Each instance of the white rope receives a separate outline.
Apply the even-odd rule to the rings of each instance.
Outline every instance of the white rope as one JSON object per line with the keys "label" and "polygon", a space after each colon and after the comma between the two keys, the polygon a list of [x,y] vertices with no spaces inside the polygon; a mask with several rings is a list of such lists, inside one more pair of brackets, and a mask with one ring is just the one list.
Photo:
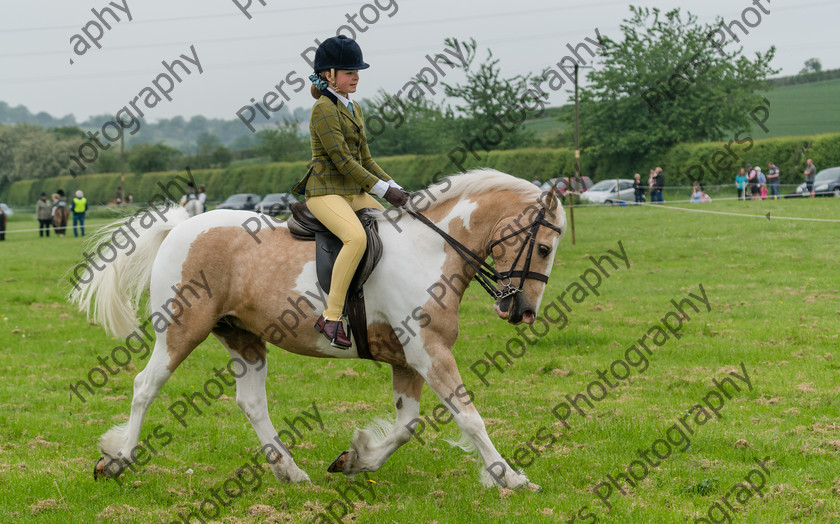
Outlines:
{"label": "white rope", "polygon": [[650,203],[643,203],[644,206],[666,209],[722,215],[743,217],[762,218],[776,220],[793,220],[804,221],[823,222],[840,223],[840,219],[830,219],[812,218],[796,217],[772,216],[769,212],[764,215],[760,215],[736,213],[689,208],[676,207]]}

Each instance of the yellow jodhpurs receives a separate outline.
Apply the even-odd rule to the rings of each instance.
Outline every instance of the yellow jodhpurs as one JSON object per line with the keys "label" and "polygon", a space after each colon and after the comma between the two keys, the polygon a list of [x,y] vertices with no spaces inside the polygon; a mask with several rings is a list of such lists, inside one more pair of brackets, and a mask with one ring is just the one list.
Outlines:
{"label": "yellow jodhpurs", "polygon": [[336,259],[332,275],[327,307],[323,314],[326,320],[338,320],[344,308],[347,291],[360,261],[366,249],[366,237],[364,229],[354,212],[364,208],[385,209],[366,192],[353,195],[326,195],[309,197],[306,202],[309,209],[316,218],[343,242],[343,246]]}

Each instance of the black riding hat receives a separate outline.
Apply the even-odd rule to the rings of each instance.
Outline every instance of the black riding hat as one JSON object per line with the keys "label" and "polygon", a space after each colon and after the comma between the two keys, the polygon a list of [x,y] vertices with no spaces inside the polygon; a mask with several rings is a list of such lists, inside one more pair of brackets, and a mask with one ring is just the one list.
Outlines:
{"label": "black riding hat", "polygon": [[370,65],[364,62],[362,52],[358,44],[353,40],[344,35],[340,35],[330,38],[321,43],[316,51],[314,61],[314,70],[316,74],[330,69],[343,70],[360,70],[368,68]]}

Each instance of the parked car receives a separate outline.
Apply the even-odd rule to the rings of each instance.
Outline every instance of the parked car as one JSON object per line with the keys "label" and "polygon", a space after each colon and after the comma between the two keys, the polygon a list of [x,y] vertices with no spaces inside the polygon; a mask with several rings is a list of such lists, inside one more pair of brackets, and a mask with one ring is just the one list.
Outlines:
{"label": "parked car", "polygon": [[3,211],[6,216],[12,216],[14,213],[12,209],[6,204],[4,203],[0,203],[0,207]]}
{"label": "parked car", "polygon": [[261,199],[260,195],[256,194],[240,193],[242,194],[235,194],[227,198],[223,203],[216,207],[216,209],[224,209],[239,210],[256,211],[258,205]]}
{"label": "parked car", "polygon": [[296,197],[290,193],[273,193],[265,196],[260,203],[258,208],[261,213],[268,214],[274,216],[283,215],[287,215],[291,213],[291,205],[298,201]]}
{"label": "parked car", "polygon": [[547,191],[554,185],[557,196],[560,196],[561,200],[565,201],[565,194],[567,190],[568,182],[571,181],[573,190],[578,193],[582,193],[588,190],[593,184],[591,178],[586,176],[581,177],[559,177],[550,179],[541,185],[541,190]]}
{"label": "parked car", "polygon": [[611,179],[598,182],[581,195],[581,200],[595,203],[612,204],[622,201],[634,202],[634,190],[633,188],[634,180],[630,179],[618,179],[619,189],[618,193],[616,190],[616,179]]}
{"label": "parked car", "polygon": [[[814,187],[815,196],[832,196],[840,198],[840,167],[833,167],[821,171],[815,176]],[[795,195],[807,198],[810,194],[805,183],[802,183],[796,190]]]}

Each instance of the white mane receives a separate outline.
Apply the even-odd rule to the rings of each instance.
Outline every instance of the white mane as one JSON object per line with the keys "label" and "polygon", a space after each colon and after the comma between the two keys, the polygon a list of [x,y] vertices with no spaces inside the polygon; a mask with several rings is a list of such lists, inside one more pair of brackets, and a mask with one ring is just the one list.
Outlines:
{"label": "white mane", "polygon": [[450,176],[420,191],[425,194],[424,203],[433,202],[432,207],[454,198],[459,198],[466,195],[480,195],[495,190],[508,190],[528,196],[538,197],[541,191],[531,182],[493,169],[482,168]]}

